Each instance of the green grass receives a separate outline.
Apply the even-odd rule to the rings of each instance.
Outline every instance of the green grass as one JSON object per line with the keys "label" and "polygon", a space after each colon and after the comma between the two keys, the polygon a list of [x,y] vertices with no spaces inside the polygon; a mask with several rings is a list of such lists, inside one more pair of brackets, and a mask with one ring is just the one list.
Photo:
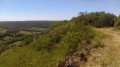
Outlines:
{"label": "green grass", "polygon": [[8,30],[2,28],[0,28],[0,33],[4,33]]}
{"label": "green grass", "polygon": [[18,33],[28,35],[35,34],[37,32],[33,32],[25,31],[21,31]]}
{"label": "green grass", "polygon": [[16,41],[18,42],[15,42],[11,44],[8,45],[10,46],[19,46],[24,42],[20,41]]}
{"label": "green grass", "polygon": [[2,39],[5,41],[9,41],[14,38],[10,36],[7,36]]}

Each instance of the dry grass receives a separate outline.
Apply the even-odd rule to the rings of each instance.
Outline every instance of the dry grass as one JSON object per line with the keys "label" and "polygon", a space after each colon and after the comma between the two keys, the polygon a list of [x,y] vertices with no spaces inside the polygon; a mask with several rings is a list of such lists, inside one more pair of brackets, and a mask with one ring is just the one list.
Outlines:
{"label": "dry grass", "polygon": [[91,57],[90,55],[89,60],[86,66],[87,67],[120,67],[120,31],[114,31],[113,28],[102,28],[98,29],[95,30],[98,30],[106,34],[106,38],[105,39],[104,38],[102,42],[104,43],[105,47],[103,48],[95,49],[91,51]]}

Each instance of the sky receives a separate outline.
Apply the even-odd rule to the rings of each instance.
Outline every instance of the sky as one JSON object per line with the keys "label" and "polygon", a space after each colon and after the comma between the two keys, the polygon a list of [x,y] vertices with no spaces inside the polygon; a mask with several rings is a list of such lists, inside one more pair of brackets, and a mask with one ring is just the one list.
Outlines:
{"label": "sky", "polygon": [[119,15],[120,13],[120,0],[0,0],[0,21],[17,21],[34,20],[68,20],[72,18],[73,16],[77,16],[79,12],[90,12],[103,11],[113,13],[116,15]]}

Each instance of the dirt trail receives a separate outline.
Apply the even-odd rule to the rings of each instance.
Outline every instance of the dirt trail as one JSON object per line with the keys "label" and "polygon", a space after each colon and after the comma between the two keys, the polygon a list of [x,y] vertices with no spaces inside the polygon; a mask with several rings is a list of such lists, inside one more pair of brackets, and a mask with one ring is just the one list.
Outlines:
{"label": "dirt trail", "polygon": [[120,31],[114,31],[113,28],[104,28],[100,29],[97,29],[105,33],[108,37],[109,38],[105,41],[103,41],[108,43],[105,43],[106,47],[109,47],[109,51],[107,57],[108,59],[109,57],[109,64],[106,66],[111,67],[120,67]]}

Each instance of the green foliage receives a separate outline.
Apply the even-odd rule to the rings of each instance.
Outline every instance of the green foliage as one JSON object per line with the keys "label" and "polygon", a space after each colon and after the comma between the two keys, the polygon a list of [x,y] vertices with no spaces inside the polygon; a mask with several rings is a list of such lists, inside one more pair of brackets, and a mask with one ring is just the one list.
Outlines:
{"label": "green foliage", "polygon": [[4,33],[8,30],[2,28],[0,28],[0,33]]}
{"label": "green foliage", "polygon": [[[19,46],[23,46],[27,45],[32,42],[32,41],[37,39],[41,34],[41,33],[32,34],[26,35],[27,34],[22,34],[18,33],[21,31],[17,30],[6,30],[6,32],[4,33],[0,33],[0,54],[6,50],[11,48],[12,47]],[[34,32],[34,31],[33,30],[33,32]]]}
{"label": "green foliage", "polygon": [[[14,30],[35,30],[41,28],[49,28],[50,24],[58,22],[56,21],[2,21],[4,22],[0,22],[0,28],[10,29]],[[35,28],[36,29],[34,29],[34,28]]]}
{"label": "green foliage", "polygon": [[120,28],[120,16],[115,19],[115,23],[114,28],[119,30]]}
{"label": "green foliage", "polygon": [[[50,61],[45,58],[47,57],[48,58],[49,57],[49,53],[45,52],[40,51],[42,52],[37,52],[28,46],[26,47],[15,47],[10,49],[1,55],[0,58],[1,62],[0,60],[0,66],[3,67],[17,67],[15,66],[20,67],[40,67],[45,66],[43,67],[47,67],[49,66],[45,63],[50,62]],[[46,64],[47,65],[42,65],[42,64]],[[4,60],[3,58],[4,56]],[[42,59],[42,63],[41,61]]]}
{"label": "green foliage", "polygon": [[89,13],[85,12],[84,14],[84,12],[80,12],[80,15],[78,17],[71,19],[74,20],[76,22],[82,21],[82,23],[86,25],[87,24],[94,25],[92,26],[99,27],[109,27],[114,26],[114,20],[116,17],[114,14],[110,13],[106,13],[103,11],[99,12],[93,12]]}
{"label": "green foliage", "polygon": [[94,48],[103,48],[105,45],[100,41],[105,38],[102,38],[106,36],[100,32],[96,31],[94,38],[92,41],[92,44]]}
{"label": "green foliage", "polygon": [[[92,28],[88,26],[86,26],[80,23],[76,23],[71,21],[72,22],[66,22],[65,20],[65,23],[59,23],[61,24],[51,29],[51,31],[47,34],[42,36],[38,39],[37,40],[32,42],[30,45],[18,47],[12,47],[12,48],[7,50],[3,53],[0,56],[0,66],[6,67],[4,66],[9,66],[16,67],[14,66],[24,67],[22,66],[28,67],[32,66],[39,67],[55,67],[58,62],[65,57],[70,55],[75,52],[79,50],[85,49],[88,45],[91,45],[91,43],[94,38],[95,33],[93,29],[92,31]],[[30,37],[23,39],[23,41],[28,42],[29,42]],[[14,44],[16,44],[15,42]]]}

